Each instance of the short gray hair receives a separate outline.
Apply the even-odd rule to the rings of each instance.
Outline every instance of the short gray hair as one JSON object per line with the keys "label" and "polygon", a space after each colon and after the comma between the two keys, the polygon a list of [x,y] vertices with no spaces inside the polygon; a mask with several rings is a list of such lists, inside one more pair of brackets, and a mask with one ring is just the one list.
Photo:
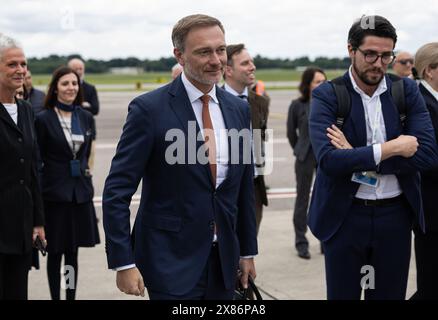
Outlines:
{"label": "short gray hair", "polygon": [[0,34],[0,59],[2,59],[3,53],[5,50],[14,48],[18,48],[22,49],[21,45],[14,39],[5,35],[1,33]]}
{"label": "short gray hair", "polygon": [[185,17],[178,21],[175,25],[172,32],[172,40],[174,47],[184,53],[185,46],[185,42],[187,35],[193,28],[202,27],[219,26],[219,27],[225,35],[224,27],[221,22],[217,19],[213,17],[207,15],[201,14],[193,14]]}

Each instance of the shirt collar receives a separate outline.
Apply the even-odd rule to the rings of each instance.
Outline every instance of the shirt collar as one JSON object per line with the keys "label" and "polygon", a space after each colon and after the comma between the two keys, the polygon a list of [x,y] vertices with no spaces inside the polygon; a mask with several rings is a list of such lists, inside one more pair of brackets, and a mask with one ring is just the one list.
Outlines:
{"label": "shirt collar", "polygon": [[225,82],[225,84],[224,86],[226,91],[234,95],[234,96],[238,96],[245,95],[243,96],[248,97],[248,89],[249,88],[245,87],[242,93],[239,93],[230,86]]}
{"label": "shirt collar", "polygon": [[437,91],[430,86],[428,82],[423,79],[422,78],[421,83],[434,97],[438,102],[438,91]]}
{"label": "shirt collar", "polygon": [[[181,76],[181,79],[185,88],[190,101],[192,104],[197,100],[205,94],[202,92],[197,88],[189,81],[185,75],[184,71]],[[219,102],[216,95],[216,85],[214,85],[211,90],[207,93],[216,104],[219,104]]]}
{"label": "shirt collar", "polygon": [[369,97],[357,84],[352,74],[352,64],[349,69],[349,76],[353,86],[354,90],[358,93],[363,97],[368,97],[366,98],[371,99],[375,97],[375,96],[379,96],[387,90],[387,86],[386,79],[387,78],[383,77],[374,93],[372,97]]}

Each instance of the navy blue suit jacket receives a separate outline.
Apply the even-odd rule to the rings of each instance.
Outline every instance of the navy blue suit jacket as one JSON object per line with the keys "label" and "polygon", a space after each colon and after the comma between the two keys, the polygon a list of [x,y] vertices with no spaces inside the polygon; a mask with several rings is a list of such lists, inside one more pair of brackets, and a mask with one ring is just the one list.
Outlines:
{"label": "navy blue suit jacket", "polygon": [[70,168],[70,162],[73,158],[73,154],[66,139],[57,115],[54,109],[47,109],[37,115],[35,124],[40,152],[43,164],[42,169],[42,187],[43,199],[46,201],[83,203],[92,201],[94,193],[91,177],[86,174],[92,138],[93,117],[89,112],[78,108],[80,123],[85,140],[77,154],[77,158],[80,162],[81,170],[81,177],[71,177]]}
{"label": "navy blue suit jacket", "polygon": [[[199,279],[209,257],[214,233],[213,222],[216,221],[220,257],[225,286],[229,289],[234,287],[239,256],[257,255],[252,164],[229,164],[228,176],[217,189],[213,186],[209,164],[187,164],[188,154],[187,149],[188,121],[197,121],[180,76],[175,81],[161,88],[138,97],[131,102],[127,118],[105,186],[103,197],[103,219],[106,236],[106,247],[109,267],[114,268],[135,263],[142,274],[146,286],[156,291],[181,295],[192,289]],[[227,129],[234,128],[238,130],[250,128],[250,114],[248,104],[217,87],[216,92]],[[166,149],[174,142],[165,140],[166,133],[171,129],[180,129],[185,139],[185,164],[168,164],[165,159]],[[135,221],[135,244],[133,253],[130,232],[130,201],[141,179],[142,183],[141,201]],[[242,140],[239,144],[239,156],[242,156]],[[196,150],[203,146],[201,141],[196,144]],[[200,130],[196,123],[196,133]]]}
{"label": "navy blue suit jacket", "polygon": [[309,228],[317,238],[323,241],[330,239],[337,231],[348,213],[360,184],[351,181],[352,173],[362,171],[377,171],[381,174],[395,174],[403,192],[417,218],[420,227],[424,230],[424,216],[420,188],[420,177],[419,170],[424,170],[438,165],[438,154],[433,127],[423,99],[415,82],[407,78],[403,79],[407,106],[407,120],[404,128],[402,129],[398,110],[394,103],[390,94],[392,83],[388,76],[385,76],[388,88],[380,97],[388,142],[402,134],[415,136],[418,140],[420,146],[414,156],[410,158],[404,158],[400,156],[390,158],[381,162],[377,167],[375,163],[372,146],[366,146],[366,124],[363,104],[360,96],[353,88],[347,71],[344,77],[351,99],[352,105],[350,114],[346,119],[342,130],[347,139],[354,149],[344,150],[339,150],[332,146],[328,138],[326,129],[336,122],[337,99],[331,84],[326,82],[313,91],[309,123],[310,136],[313,149],[318,162],[318,168],[312,196],[308,219]]}

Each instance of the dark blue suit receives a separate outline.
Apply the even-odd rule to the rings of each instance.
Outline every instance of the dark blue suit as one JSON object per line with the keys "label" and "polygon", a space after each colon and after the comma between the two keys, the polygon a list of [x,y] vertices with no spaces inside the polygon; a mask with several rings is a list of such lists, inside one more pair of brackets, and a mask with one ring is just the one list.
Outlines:
{"label": "dark blue suit", "polygon": [[[239,257],[257,254],[252,164],[229,164],[228,176],[217,189],[213,186],[209,164],[187,164],[188,154],[187,148],[188,121],[197,121],[180,76],[175,81],[161,88],[138,97],[131,102],[127,119],[105,186],[103,197],[103,214],[109,267],[114,268],[135,263],[142,274],[146,287],[150,290],[181,296],[188,292],[197,284],[206,265],[212,246],[214,221],[217,225],[218,245],[224,285],[228,289],[233,289]],[[216,93],[227,129],[250,129],[250,115],[247,103],[216,87]],[[174,142],[164,139],[169,129],[180,129],[185,138],[185,164],[168,164],[165,159],[166,149]],[[133,253],[130,234],[129,211],[130,201],[141,179],[143,184],[140,204],[135,223],[135,249]],[[242,156],[242,140],[239,144],[239,155]],[[204,143],[197,141],[196,150]],[[197,134],[201,129],[196,125]]]}
{"label": "dark blue suit", "polygon": [[[347,71],[344,77],[352,102],[350,114],[346,119],[342,131],[354,149],[346,150],[338,150],[332,146],[328,138],[326,129],[336,123],[337,101],[333,88],[329,83],[325,83],[314,90],[309,121],[309,127],[312,146],[318,162],[318,169],[313,191],[308,220],[309,227],[315,236],[333,249],[333,252],[340,251],[339,246],[370,236],[367,232],[363,234],[346,229],[355,224],[359,225],[362,218],[354,216],[362,209],[353,206],[353,200],[360,184],[351,181],[352,173],[360,171],[376,171],[381,174],[395,174],[407,202],[405,208],[408,215],[414,214],[419,225],[424,229],[424,217],[420,189],[420,176],[418,170],[428,169],[438,164],[438,156],[433,127],[423,99],[415,83],[408,79],[403,79],[407,106],[407,116],[406,127],[402,129],[397,108],[394,104],[390,95],[392,82],[386,75],[387,89],[380,97],[388,142],[402,134],[416,136],[420,146],[413,157],[407,159],[399,156],[386,159],[376,166],[374,159],[372,146],[366,146],[366,124],[363,104],[360,96],[353,88]],[[348,275],[335,272],[347,265],[355,265],[350,259],[354,259],[356,247],[350,247],[352,254],[345,254],[332,259],[330,252],[326,256],[326,267],[328,291],[329,298],[356,298],[356,296],[342,296],[342,287],[359,287],[359,280],[353,284],[349,283]],[[395,242],[410,241],[410,232],[397,230],[398,226],[405,223],[410,228],[412,221],[401,215],[392,217],[396,220],[387,223],[393,224],[391,239]],[[402,255],[404,265],[394,267],[408,270],[410,250],[407,254],[396,251],[406,249],[402,246],[391,247],[388,242],[382,241],[381,248],[388,245],[382,254],[390,260],[392,253]],[[373,216],[390,214],[386,207],[384,213],[368,212],[363,214]],[[364,247],[370,246],[370,251],[378,241],[369,244],[364,240]],[[391,284],[385,283],[385,279],[380,279],[384,285],[391,291]],[[377,228],[379,221],[373,221],[372,228]],[[381,298],[392,298],[390,294],[383,294]],[[361,257],[362,261],[367,261],[367,257]],[[402,296],[404,292],[400,292],[396,297]],[[396,290],[403,291],[402,285]]]}

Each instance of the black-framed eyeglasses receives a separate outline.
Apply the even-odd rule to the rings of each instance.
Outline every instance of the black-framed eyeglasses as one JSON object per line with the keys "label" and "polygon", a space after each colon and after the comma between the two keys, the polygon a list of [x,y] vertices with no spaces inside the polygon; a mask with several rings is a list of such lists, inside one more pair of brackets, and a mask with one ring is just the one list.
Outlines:
{"label": "black-framed eyeglasses", "polygon": [[365,61],[370,64],[375,63],[378,59],[380,56],[382,64],[387,65],[391,63],[394,59],[395,57],[394,52],[387,52],[380,54],[377,53],[373,51],[364,51],[357,47],[353,50],[357,50],[361,52],[364,56]]}

